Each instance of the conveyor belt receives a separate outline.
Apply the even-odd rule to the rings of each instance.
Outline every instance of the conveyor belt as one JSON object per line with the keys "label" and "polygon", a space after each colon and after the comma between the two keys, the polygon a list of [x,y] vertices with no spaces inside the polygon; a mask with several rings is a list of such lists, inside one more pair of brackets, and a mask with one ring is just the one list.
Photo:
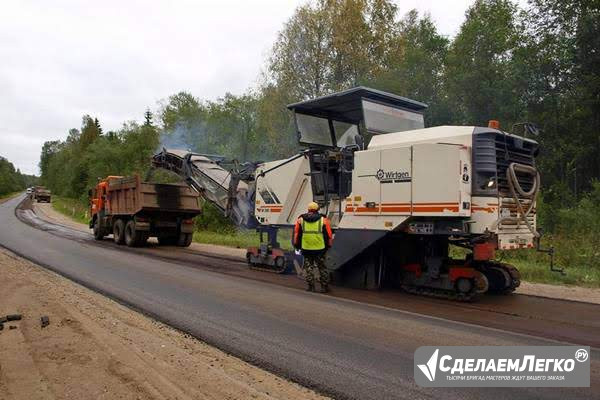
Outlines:
{"label": "conveyor belt", "polygon": [[171,171],[182,177],[189,185],[199,192],[201,196],[221,210],[238,226],[249,228],[254,228],[257,224],[254,214],[253,188],[224,168],[216,161],[204,155],[197,154],[186,151],[169,149],[164,149],[153,157],[153,166]]}

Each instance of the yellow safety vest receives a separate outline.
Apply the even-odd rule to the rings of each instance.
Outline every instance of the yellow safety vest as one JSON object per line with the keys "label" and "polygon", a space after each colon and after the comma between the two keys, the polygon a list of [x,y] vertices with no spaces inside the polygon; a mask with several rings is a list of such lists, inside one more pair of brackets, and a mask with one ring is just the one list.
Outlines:
{"label": "yellow safety vest", "polygon": [[302,241],[301,246],[303,250],[325,250],[325,240],[323,236],[322,230],[323,226],[323,216],[318,221],[310,222],[305,221],[303,217],[302,224]]}

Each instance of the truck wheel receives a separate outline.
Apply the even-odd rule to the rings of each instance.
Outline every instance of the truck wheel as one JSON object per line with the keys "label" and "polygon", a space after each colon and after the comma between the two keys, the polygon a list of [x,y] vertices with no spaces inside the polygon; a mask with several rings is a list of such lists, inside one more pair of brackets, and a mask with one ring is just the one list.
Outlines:
{"label": "truck wheel", "polygon": [[129,220],[125,226],[124,234],[125,240],[125,244],[129,247],[138,247],[141,241],[140,238],[143,234],[142,232],[136,231],[135,227],[135,223],[133,220]]}
{"label": "truck wheel", "polygon": [[97,217],[95,221],[94,220],[93,231],[93,235],[96,241],[97,240],[103,240],[104,238],[104,232],[101,230],[99,220]]}
{"label": "truck wheel", "polygon": [[182,247],[189,247],[191,243],[193,238],[193,234],[191,233],[180,233],[177,242],[177,246]]}
{"label": "truck wheel", "polygon": [[114,224],[113,227],[113,235],[114,241],[115,243],[120,245],[124,244],[125,240],[124,230],[125,226],[123,220],[119,219],[117,219]]}

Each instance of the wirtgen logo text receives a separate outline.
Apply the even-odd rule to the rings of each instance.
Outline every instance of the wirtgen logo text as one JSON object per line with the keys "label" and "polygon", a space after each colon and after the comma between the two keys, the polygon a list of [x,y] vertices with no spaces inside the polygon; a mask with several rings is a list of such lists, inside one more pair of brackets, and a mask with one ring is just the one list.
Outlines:
{"label": "wirtgen logo text", "polygon": [[500,387],[590,387],[590,347],[560,346],[448,346],[440,347],[426,346],[418,348],[415,352],[414,365],[415,380],[418,385],[430,387],[458,387],[477,386]]}

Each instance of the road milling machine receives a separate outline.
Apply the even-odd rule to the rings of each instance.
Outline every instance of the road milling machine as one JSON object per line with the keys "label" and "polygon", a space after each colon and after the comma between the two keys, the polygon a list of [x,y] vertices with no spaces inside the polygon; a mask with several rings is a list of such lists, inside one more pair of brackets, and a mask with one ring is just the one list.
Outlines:
{"label": "road milling machine", "polygon": [[[291,227],[310,201],[315,201],[330,219],[335,232],[334,244],[327,254],[326,262],[335,284],[361,288],[400,287],[410,292],[466,300],[487,292],[505,294],[513,291],[520,285],[520,275],[516,267],[495,260],[495,251],[539,247],[539,235],[536,229],[536,196],[540,187],[540,178],[535,161],[539,144],[530,138],[501,131],[496,121],[491,121],[488,127],[464,126],[441,126],[425,128],[423,113],[427,105],[404,97],[364,87],[358,87],[330,95],[289,105],[302,151],[288,159],[261,163],[229,164],[217,157],[165,149],[154,157],[153,166],[170,170],[180,175],[207,200],[213,203],[240,226],[265,232],[269,239],[266,244],[248,250],[248,262],[282,272],[290,255],[279,248],[277,233],[278,228]],[[467,249],[465,259],[453,259],[449,252],[451,245]]]}

